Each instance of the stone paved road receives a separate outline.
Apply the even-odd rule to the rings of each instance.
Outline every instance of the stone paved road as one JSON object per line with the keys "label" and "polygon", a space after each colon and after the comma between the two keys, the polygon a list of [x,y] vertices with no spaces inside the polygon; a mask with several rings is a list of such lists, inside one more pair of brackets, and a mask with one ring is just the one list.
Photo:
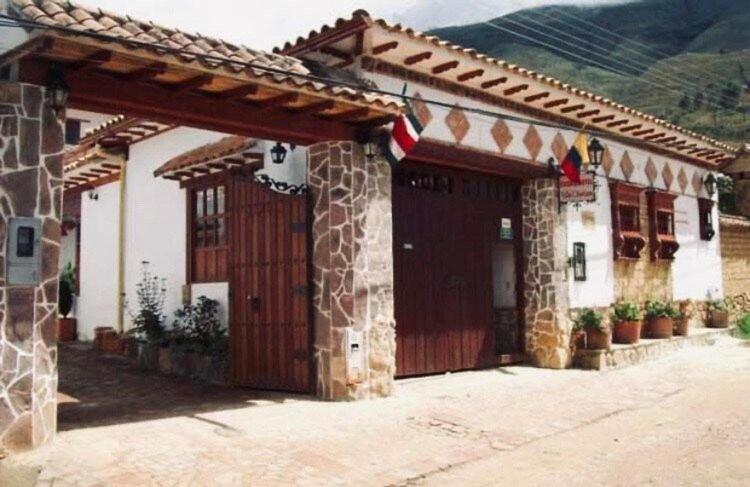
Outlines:
{"label": "stone paved road", "polygon": [[[356,403],[324,403],[301,397],[230,393],[212,388],[185,393],[185,383],[154,375],[143,375],[105,359],[76,372],[80,387],[89,373],[110,385],[102,390],[112,396],[122,381],[121,409],[112,397],[97,397],[96,387],[68,388],[71,398],[79,393],[79,416],[61,412],[62,431],[52,448],[12,459],[15,465],[42,466],[37,484],[60,486],[305,485],[382,485],[403,484],[474,485],[657,484],[746,485],[750,476],[750,407],[750,347],[725,337],[713,347],[685,349],[655,362],[612,372],[554,371],[515,367],[399,382],[396,395],[389,399]],[[87,419],[96,425],[85,427]]]}

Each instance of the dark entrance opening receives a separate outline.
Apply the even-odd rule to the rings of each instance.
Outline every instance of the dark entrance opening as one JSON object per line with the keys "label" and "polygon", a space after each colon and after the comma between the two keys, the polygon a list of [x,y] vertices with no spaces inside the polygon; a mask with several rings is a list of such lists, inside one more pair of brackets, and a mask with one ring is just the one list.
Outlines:
{"label": "dark entrance opening", "polygon": [[395,312],[397,341],[397,375],[402,377],[485,367],[518,360],[523,348],[520,283],[521,256],[520,181],[472,172],[437,168],[406,161],[394,169],[393,186]]}

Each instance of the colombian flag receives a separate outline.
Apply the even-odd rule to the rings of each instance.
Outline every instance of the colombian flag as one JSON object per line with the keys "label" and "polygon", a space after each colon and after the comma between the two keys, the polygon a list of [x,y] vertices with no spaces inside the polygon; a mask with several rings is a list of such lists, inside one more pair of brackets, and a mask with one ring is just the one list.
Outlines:
{"label": "colombian flag", "polygon": [[588,146],[585,134],[581,132],[577,136],[575,141],[562,163],[561,168],[563,172],[571,182],[580,183],[581,170],[583,166],[588,166],[589,162],[588,150]]}

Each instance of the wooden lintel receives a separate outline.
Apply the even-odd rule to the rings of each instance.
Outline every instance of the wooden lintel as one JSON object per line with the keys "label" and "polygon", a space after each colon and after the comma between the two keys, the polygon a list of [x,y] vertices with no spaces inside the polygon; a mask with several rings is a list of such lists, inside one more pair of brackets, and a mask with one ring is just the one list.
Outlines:
{"label": "wooden lintel", "polygon": [[124,81],[143,81],[152,79],[164,73],[167,69],[167,65],[161,62],[157,62],[146,66],[141,67],[129,72],[118,75],[119,78]]}
{"label": "wooden lintel", "polygon": [[440,74],[456,68],[460,65],[458,61],[451,61],[436,66],[432,68],[432,74]]}
{"label": "wooden lintel", "polygon": [[287,104],[295,102],[299,98],[299,94],[295,92],[288,92],[278,95],[277,95],[255,102],[259,107],[264,108],[269,108],[278,106],[282,106]]}
{"label": "wooden lintel", "polygon": [[568,104],[569,100],[570,99],[564,98],[566,99],[559,99],[548,102],[544,104],[544,108],[551,108],[559,106]]}
{"label": "wooden lintel", "polygon": [[297,108],[295,111],[299,113],[314,114],[329,110],[334,108],[335,104],[334,100],[326,100],[319,101]]}
{"label": "wooden lintel", "polygon": [[622,125],[627,124],[629,120],[627,119],[621,119],[609,123],[608,122],[607,127],[611,127],[609,128],[616,127]]}
{"label": "wooden lintel", "polygon": [[529,103],[537,101],[542,99],[547,98],[550,96],[550,92],[543,92],[528,96],[523,100],[528,103]]}
{"label": "wooden lintel", "polygon": [[606,121],[613,120],[615,117],[614,113],[609,115],[607,115],[593,118],[591,121],[593,123],[601,123]]}
{"label": "wooden lintel", "polygon": [[373,47],[372,51],[374,55],[379,55],[389,51],[397,48],[399,44],[396,40],[391,42],[385,43],[381,45]]}
{"label": "wooden lintel", "polygon": [[569,107],[565,107],[561,109],[562,114],[563,113],[568,113],[576,111],[579,111],[585,108],[585,104],[578,104]]}
{"label": "wooden lintel", "polygon": [[355,120],[364,117],[366,117],[369,112],[369,107],[361,107],[331,115],[327,117],[330,120],[344,121]]}
{"label": "wooden lintel", "polygon": [[645,129],[636,131],[631,135],[639,137],[653,132],[656,130],[653,128],[649,128],[651,129]]}
{"label": "wooden lintel", "polygon": [[484,89],[488,89],[504,83],[507,82],[507,77],[499,77],[501,78],[497,78],[482,83],[481,87]]}
{"label": "wooden lintel", "polygon": [[530,86],[527,84],[522,84],[511,88],[504,90],[504,95],[506,96],[510,96],[523,91],[527,90]]}
{"label": "wooden lintel", "polygon": [[416,64],[423,61],[430,59],[433,55],[433,51],[425,51],[405,58],[404,63],[407,66]]}
{"label": "wooden lintel", "polygon": [[215,93],[217,97],[230,100],[243,98],[249,95],[255,95],[258,91],[258,86],[254,84],[246,84],[238,87],[223,91]]}
{"label": "wooden lintel", "polygon": [[338,49],[331,46],[323,46],[320,48],[320,52],[340,59],[349,59],[352,57],[350,54]]}
{"label": "wooden lintel", "polygon": [[640,124],[634,124],[636,125],[632,125],[621,128],[620,131],[624,133],[638,129],[642,127],[644,125]]}
{"label": "wooden lintel", "polygon": [[483,75],[485,71],[482,69],[477,69],[462,74],[457,77],[458,82],[464,82]]}
{"label": "wooden lintel", "polygon": [[202,74],[174,84],[169,85],[170,89],[176,92],[185,92],[205,86],[211,83],[214,79],[213,75],[206,74]]}

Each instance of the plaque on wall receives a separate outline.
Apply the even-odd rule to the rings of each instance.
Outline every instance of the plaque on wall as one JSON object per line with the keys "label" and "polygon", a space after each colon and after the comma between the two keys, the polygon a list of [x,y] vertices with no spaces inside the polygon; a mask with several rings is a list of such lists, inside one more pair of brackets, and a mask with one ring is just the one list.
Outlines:
{"label": "plaque on wall", "polygon": [[596,198],[595,179],[593,175],[587,174],[581,174],[580,178],[580,182],[574,182],[564,175],[559,177],[559,199],[561,204],[572,203],[577,204],[595,202]]}

